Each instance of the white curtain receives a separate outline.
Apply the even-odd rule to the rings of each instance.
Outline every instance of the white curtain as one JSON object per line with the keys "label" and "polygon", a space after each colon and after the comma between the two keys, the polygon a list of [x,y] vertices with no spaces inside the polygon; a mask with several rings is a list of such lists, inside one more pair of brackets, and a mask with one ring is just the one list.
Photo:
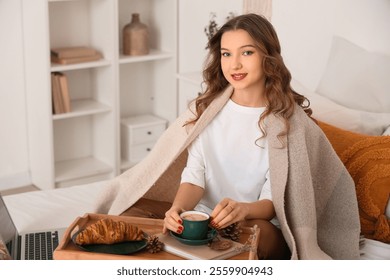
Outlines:
{"label": "white curtain", "polygon": [[272,0],[244,0],[243,3],[243,12],[244,14],[249,13],[254,13],[262,15],[268,19],[270,21],[271,21],[272,11]]}

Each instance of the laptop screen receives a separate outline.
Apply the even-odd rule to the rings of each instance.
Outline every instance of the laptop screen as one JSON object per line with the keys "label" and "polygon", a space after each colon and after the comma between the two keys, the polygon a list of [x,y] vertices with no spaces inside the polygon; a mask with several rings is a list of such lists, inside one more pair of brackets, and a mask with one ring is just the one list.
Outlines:
{"label": "laptop screen", "polygon": [[7,250],[8,252],[11,256],[11,258],[16,259],[17,247],[17,242],[18,234],[17,230],[7,209],[2,197],[0,196],[0,252]]}

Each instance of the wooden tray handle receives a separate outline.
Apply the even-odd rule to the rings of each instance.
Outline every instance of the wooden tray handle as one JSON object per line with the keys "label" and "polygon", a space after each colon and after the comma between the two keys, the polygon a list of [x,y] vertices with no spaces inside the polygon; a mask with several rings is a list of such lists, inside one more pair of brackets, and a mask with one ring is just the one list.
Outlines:
{"label": "wooden tray handle", "polygon": [[257,248],[258,246],[260,235],[260,229],[256,224],[253,228],[254,232],[253,234],[253,238],[251,243],[251,247],[249,253],[249,260],[258,260]]}
{"label": "wooden tray handle", "polygon": [[71,239],[74,233],[75,233],[88,222],[89,218],[89,214],[86,214],[82,217],[78,217],[66,230],[64,236],[67,238],[63,238],[60,242],[58,248],[63,248]]}

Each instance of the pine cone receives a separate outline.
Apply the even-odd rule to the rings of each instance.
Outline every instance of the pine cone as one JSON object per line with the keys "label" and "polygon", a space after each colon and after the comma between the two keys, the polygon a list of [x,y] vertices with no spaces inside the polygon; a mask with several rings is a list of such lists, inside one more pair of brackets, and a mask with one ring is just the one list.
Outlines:
{"label": "pine cone", "polygon": [[148,252],[153,254],[154,253],[160,252],[162,249],[164,244],[161,241],[160,242],[158,237],[154,235],[150,236],[148,236],[146,242],[147,240],[147,244],[146,248],[148,251]]}
{"label": "pine cone", "polygon": [[230,239],[233,241],[238,241],[240,237],[240,235],[242,231],[238,222],[236,222],[220,230],[219,231],[220,236],[226,238]]}

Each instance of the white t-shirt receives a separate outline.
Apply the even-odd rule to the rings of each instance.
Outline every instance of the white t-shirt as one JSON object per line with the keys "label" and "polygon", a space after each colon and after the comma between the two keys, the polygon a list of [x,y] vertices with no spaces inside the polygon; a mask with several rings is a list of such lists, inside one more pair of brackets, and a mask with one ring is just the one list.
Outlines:
{"label": "white t-shirt", "polygon": [[257,108],[241,106],[230,100],[227,103],[212,121],[190,146],[187,164],[182,173],[181,182],[187,182],[205,188],[205,194],[195,209],[211,213],[217,203],[226,197],[242,202],[253,202],[257,200],[266,199],[272,200],[269,176],[269,170],[268,147],[266,138],[259,138],[263,135],[258,125],[259,119],[266,107]]}

